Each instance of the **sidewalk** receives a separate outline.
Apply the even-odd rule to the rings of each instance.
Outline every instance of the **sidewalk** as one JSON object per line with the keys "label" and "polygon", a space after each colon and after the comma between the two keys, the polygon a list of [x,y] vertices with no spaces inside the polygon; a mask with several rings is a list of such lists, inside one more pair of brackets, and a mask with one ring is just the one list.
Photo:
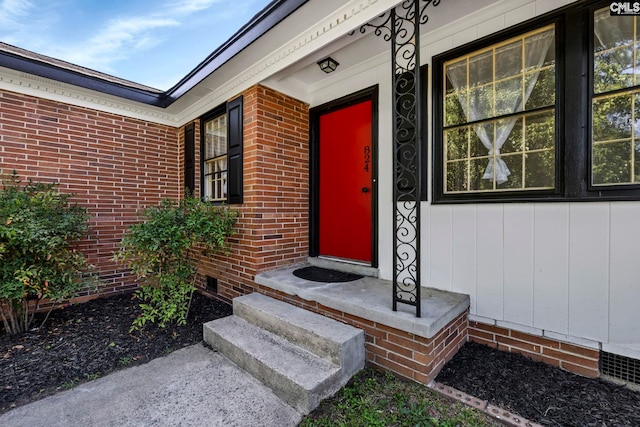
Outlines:
{"label": "sidewalk", "polygon": [[122,370],[44,399],[12,410],[0,416],[0,426],[14,427],[124,426],[295,426],[301,421],[301,415],[291,407],[287,405],[259,382],[220,354],[199,344],[176,351],[143,365]]}

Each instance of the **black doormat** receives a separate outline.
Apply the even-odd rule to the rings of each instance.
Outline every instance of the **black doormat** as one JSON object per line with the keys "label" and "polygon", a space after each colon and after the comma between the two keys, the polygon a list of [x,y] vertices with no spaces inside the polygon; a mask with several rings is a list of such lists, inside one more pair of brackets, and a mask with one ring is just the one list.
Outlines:
{"label": "black doormat", "polygon": [[347,282],[357,280],[364,276],[355,274],[337,271],[314,266],[309,266],[298,269],[292,272],[295,276],[310,281],[327,283],[334,282]]}

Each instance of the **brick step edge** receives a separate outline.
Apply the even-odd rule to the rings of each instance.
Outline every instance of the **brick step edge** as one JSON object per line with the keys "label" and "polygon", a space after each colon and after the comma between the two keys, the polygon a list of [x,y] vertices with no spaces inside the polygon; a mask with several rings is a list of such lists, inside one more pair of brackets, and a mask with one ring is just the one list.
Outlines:
{"label": "brick step edge", "polygon": [[542,425],[528,420],[518,415],[488,403],[488,401],[477,398],[452,387],[433,381],[427,385],[430,388],[444,396],[455,400],[472,407],[507,425],[515,427],[542,427]]}

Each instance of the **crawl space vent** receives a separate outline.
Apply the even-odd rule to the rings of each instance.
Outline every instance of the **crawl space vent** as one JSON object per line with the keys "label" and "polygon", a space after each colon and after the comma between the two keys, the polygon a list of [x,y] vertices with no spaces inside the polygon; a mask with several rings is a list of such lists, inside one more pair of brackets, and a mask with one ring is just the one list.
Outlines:
{"label": "crawl space vent", "polygon": [[218,283],[217,278],[212,278],[214,277],[207,276],[206,279],[206,287],[207,291],[214,293],[218,293]]}
{"label": "crawl space vent", "polygon": [[601,373],[608,376],[625,381],[640,385],[640,360],[602,351],[601,356]]}

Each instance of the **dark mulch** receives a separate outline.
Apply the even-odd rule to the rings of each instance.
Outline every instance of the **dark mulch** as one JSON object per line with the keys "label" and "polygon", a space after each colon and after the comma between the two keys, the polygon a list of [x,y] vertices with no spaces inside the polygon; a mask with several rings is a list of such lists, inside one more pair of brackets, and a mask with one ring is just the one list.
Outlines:
{"label": "dark mulch", "polygon": [[470,342],[464,345],[457,355],[445,366],[435,380],[515,413],[542,425],[557,426],[640,426],[640,393],[621,386],[600,380],[588,379],[539,362],[535,362],[520,355],[499,351],[486,346]]}
{"label": "dark mulch", "polygon": [[[86,381],[97,378],[117,369],[147,362],[170,352],[202,341],[202,323],[232,314],[228,304],[195,293],[186,325],[161,329],[154,325],[147,325],[143,330],[129,333],[130,326],[140,312],[137,301],[129,294],[94,300],[83,304],[73,305],[53,312],[44,327],[19,336],[8,336],[4,331],[0,332],[0,413]],[[36,319],[33,325],[38,325],[42,319]]]}

